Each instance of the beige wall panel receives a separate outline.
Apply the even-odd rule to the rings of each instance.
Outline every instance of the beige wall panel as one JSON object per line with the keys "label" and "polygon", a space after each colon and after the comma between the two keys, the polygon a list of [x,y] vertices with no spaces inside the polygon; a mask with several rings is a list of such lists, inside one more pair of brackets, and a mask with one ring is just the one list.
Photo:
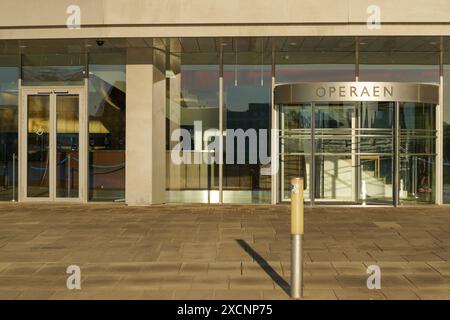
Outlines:
{"label": "beige wall panel", "polygon": [[103,0],[21,0],[17,1],[13,0],[2,0],[0,6],[0,27],[27,26],[65,26],[68,17],[67,8],[71,5],[78,5],[81,10],[81,20],[82,24],[100,25],[104,23],[103,20],[104,15]]}
{"label": "beige wall panel", "polygon": [[271,24],[289,23],[293,24],[316,23],[332,23],[365,22],[367,18],[366,10],[368,5],[375,4],[381,6],[383,22],[450,22],[450,0],[379,0],[375,2],[371,0],[268,0],[226,0],[94,0],[22,0],[18,1],[8,0],[3,0],[0,12],[0,27],[65,26],[67,17],[66,8],[71,4],[79,5],[82,11],[82,25],[102,25],[165,24],[252,24],[256,23]]}
{"label": "beige wall panel", "polygon": [[105,2],[105,24],[219,24],[230,24],[237,23],[241,24],[258,23],[283,23],[326,22],[346,22],[348,18],[348,0],[337,1],[333,0],[286,0],[282,1],[276,0],[229,0],[225,1],[217,0],[168,0],[164,1],[132,0],[114,0]]}
{"label": "beige wall panel", "polygon": [[363,0],[351,0],[349,7],[349,21],[366,23],[368,15],[366,12],[367,8],[371,5],[378,5],[381,10],[381,21],[385,23],[400,22],[408,23],[441,22],[450,23],[450,0],[435,0],[431,1],[427,0],[393,0],[385,1]]}
{"label": "beige wall panel", "polygon": [[79,30],[56,29],[54,28],[48,29],[42,28],[34,29],[22,29],[18,30],[8,29],[0,29],[0,39],[40,39],[44,38],[53,39],[63,38],[64,39],[76,38],[141,37],[209,37],[232,36],[343,36],[352,36],[356,35],[365,36],[370,36],[387,35],[391,36],[414,35],[418,36],[441,35],[446,36],[450,35],[450,25],[437,25],[385,25],[379,30],[368,30],[365,25],[339,25],[317,26],[215,26],[168,27],[166,26],[150,27],[108,27],[86,28]]}
{"label": "beige wall panel", "polygon": [[165,143],[166,125],[166,81],[164,67],[165,69],[165,56],[162,52],[154,50],[153,69],[153,86],[152,109],[152,142],[151,146],[152,156],[151,165],[152,167],[151,204],[159,204],[165,202],[166,181],[166,164],[165,151],[166,147]]}

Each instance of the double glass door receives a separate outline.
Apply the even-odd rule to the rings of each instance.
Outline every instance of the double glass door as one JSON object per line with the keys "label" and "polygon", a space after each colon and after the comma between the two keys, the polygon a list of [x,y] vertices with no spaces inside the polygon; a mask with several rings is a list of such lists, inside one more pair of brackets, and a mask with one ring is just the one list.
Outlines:
{"label": "double glass door", "polygon": [[21,169],[21,179],[20,196],[22,201],[46,201],[63,200],[78,201],[84,198],[84,191],[86,163],[85,159],[86,145],[85,120],[86,114],[83,101],[83,89],[71,88],[43,88],[33,89],[23,89],[21,117],[21,155],[20,159]]}

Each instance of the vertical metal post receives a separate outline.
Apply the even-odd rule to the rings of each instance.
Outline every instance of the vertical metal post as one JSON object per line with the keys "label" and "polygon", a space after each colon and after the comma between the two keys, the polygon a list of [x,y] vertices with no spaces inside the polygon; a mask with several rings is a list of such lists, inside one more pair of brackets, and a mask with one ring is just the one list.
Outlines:
{"label": "vertical metal post", "polygon": [[303,193],[304,185],[303,178],[293,178],[291,181],[292,186],[291,197],[291,298],[298,299],[303,297],[303,246],[304,224],[304,197]]}
{"label": "vertical metal post", "polygon": [[315,205],[316,185],[316,161],[315,150],[316,146],[315,137],[315,129],[316,131],[315,124],[315,103],[311,103],[311,148],[310,181],[310,205],[311,207]]}
{"label": "vertical metal post", "polygon": [[223,53],[223,47],[224,46],[220,45],[219,66],[219,125],[219,153],[218,157],[219,157],[218,163],[219,177],[219,203],[223,205],[223,159],[224,141],[223,126],[224,108],[223,104],[224,100],[223,93],[224,95],[223,88],[223,68],[224,70],[223,61],[224,60]]}
{"label": "vertical metal post", "polygon": [[394,162],[394,172],[393,195],[393,201],[395,207],[399,205],[399,192],[400,170],[400,147],[399,147],[401,131],[399,127],[399,104],[397,101],[394,105]]}
{"label": "vertical metal post", "polygon": [[67,163],[68,163],[68,181],[68,195],[67,195],[70,199],[71,195],[71,155],[69,152],[67,159],[68,159]]}
{"label": "vertical metal post", "polygon": [[15,193],[16,175],[16,155],[17,154],[13,153],[12,158],[12,188],[13,192],[12,197],[12,202],[15,202]]}
{"label": "vertical metal post", "polygon": [[439,205],[443,204],[444,190],[443,176],[444,170],[444,152],[443,154],[444,149],[443,145],[444,141],[444,133],[443,129],[444,119],[444,56],[444,39],[441,35],[440,40],[440,63],[439,94],[439,104],[436,111],[436,127],[437,131],[436,148],[437,152],[435,172],[437,178],[435,188],[436,189],[435,196],[435,203]]}
{"label": "vertical metal post", "polygon": [[356,37],[355,38],[355,81],[358,82],[360,77],[360,41],[358,36]]}

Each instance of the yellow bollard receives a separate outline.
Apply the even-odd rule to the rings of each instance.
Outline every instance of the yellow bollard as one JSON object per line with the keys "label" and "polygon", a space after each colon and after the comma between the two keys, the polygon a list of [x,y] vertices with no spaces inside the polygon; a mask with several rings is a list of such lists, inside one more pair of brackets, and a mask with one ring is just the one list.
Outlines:
{"label": "yellow bollard", "polygon": [[303,191],[304,184],[302,178],[293,178],[291,181],[292,186],[291,197],[291,298],[298,299],[303,296],[303,250],[304,220],[304,200]]}

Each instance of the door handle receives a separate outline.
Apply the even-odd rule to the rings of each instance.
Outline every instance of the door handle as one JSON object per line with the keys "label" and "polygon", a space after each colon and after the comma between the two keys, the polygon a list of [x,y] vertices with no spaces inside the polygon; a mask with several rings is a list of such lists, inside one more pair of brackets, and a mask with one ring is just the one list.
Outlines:
{"label": "door handle", "polygon": [[37,92],[38,95],[48,95],[52,94],[52,92]]}
{"label": "door handle", "polygon": [[54,94],[67,94],[70,92],[66,91],[53,91]]}

